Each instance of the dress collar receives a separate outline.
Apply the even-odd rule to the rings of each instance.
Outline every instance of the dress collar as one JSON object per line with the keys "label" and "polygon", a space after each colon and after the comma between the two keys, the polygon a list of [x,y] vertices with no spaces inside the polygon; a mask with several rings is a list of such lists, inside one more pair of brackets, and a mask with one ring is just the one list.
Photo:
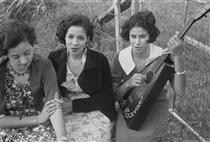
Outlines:
{"label": "dress collar", "polygon": [[[88,46],[85,50],[85,54],[86,58],[85,63],[83,70],[88,70],[96,67],[96,63],[97,64],[93,55],[91,54],[93,54],[92,51],[93,53],[92,49],[89,49]],[[66,48],[65,52],[65,56],[66,62],[65,61],[64,65],[65,63],[67,68],[67,63],[68,59],[67,61],[68,56],[67,53],[68,55],[67,50]]]}
{"label": "dress collar", "polygon": [[[119,61],[121,66],[124,71],[125,71],[126,75],[130,74],[130,73],[135,67],[136,66],[133,60],[132,55],[132,48],[133,47],[129,46],[128,47],[124,49],[121,52],[120,50],[119,57]],[[153,44],[150,44],[149,46],[150,50],[150,54],[148,58],[146,60],[146,65],[150,63],[163,54],[164,50],[160,47],[157,46]]]}

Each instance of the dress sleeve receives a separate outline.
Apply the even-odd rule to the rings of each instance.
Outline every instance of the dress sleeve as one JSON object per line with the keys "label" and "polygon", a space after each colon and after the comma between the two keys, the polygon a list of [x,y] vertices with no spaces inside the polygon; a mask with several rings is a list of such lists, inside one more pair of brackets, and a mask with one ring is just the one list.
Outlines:
{"label": "dress sleeve", "polygon": [[0,116],[3,116],[4,115],[6,110],[5,111],[5,106],[4,95],[3,97],[4,93],[4,84],[5,74],[6,70],[5,72],[6,68],[6,64],[2,65],[0,65]]}
{"label": "dress sleeve", "polygon": [[0,94],[0,116],[5,114],[5,104],[4,99],[2,94]]}
{"label": "dress sleeve", "polygon": [[52,64],[48,59],[47,61],[43,68],[42,73],[42,81],[45,94],[46,100],[47,101],[54,99],[55,92],[57,91],[59,95],[59,99],[60,97],[60,95],[58,87],[57,82],[56,74],[54,68]]}
{"label": "dress sleeve", "polygon": [[168,74],[170,74],[169,81],[172,83],[174,80],[175,69],[174,65],[174,61],[171,59],[171,55],[167,56],[167,58],[165,60],[166,63],[170,65],[170,67],[173,67],[173,71],[172,69],[171,72]]}
{"label": "dress sleeve", "polygon": [[122,83],[123,75],[122,67],[121,66],[118,59],[119,54],[115,56],[110,66],[111,68],[112,79],[112,83],[115,84],[114,86],[113,84],[114,88],[116,84],[118,86]]}
{"label": "dress sleeve", "polygon": [[58,66],[54,60],[55,56],[55,54],[56,53],[52,52],[48,55],[49,56],[47,58],[52,62],[55,72],[58,68]]}

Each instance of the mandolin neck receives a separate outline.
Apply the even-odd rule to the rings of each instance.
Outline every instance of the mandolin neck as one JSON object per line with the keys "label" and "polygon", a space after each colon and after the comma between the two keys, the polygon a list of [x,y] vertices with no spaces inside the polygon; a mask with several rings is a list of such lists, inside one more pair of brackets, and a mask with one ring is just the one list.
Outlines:
{"label": "mandolin neck", "polygon": [[185,35],[194,23],[196,21],[192,18],[190,18],[186,25],[183,27],[181,31],[178,35],[180,39],[183,39]]}
{"label": "mandolin neck", "polygon": [[156,73],[161,66],[164,62],[167,57],[171,55],[169,54],[165,54],[161,56],[157,59],[155,66],[154,65],[152,69],[153,73]]}
{"label": "mandolin neck", "polygon": [[[196,21],[192,18],[190,18],[186,25],[183,27],[181,31],[178,35],[180,39],[183,39],[185,35],[194,23]],[[170,57],[170,54],[166,54],[162,55],[158,60],[158,64],[157,62],[156,66],[154,66],[153,71],[155,72],[160,68],[164,61],[169,55]]]}

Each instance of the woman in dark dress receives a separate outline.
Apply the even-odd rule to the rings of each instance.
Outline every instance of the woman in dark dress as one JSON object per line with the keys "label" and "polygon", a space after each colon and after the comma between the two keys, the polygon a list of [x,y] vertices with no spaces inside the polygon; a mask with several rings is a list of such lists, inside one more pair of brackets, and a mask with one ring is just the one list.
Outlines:
{"label": "woman in dark dress", "polygon": [[[116,100],[118,101],[123,98],[127,91],[131,88],[137,87],[145,84],[146,75],[140,72],[151,62],[162,55],[169,52],[171,53],[171,57],[174,63],[174,71],[168,74],[171,74],[170,81],[174,89],[178,94],[183,95],[185,91],[185,73],[183,51],[182,42],[177,35],[174,36],[169,40],[167,49],[163,49],[153,44],[153,43],[159,35],[159,31],[155,25],[155,18],[151,11],[143,11],[135,14],[128,19],[125,23],[122,28],[121,36],[126,40],[130,42],[130,45],[126,48],[118,53],[116,57],[115,57],[111,66],[113,81],[114,91]],[[164,131],[165,131],[168,118],[168,101],[166,97],[166,89],[163,89],[161,94],[153,106],[142,126],[139,131],[136,131],[128,128],[124,119],[121,109],[118,106],[117,110],[116,133],[116,138],[118,142],[155,142],[160,141],[160,138]],[[139,73],[132,73],[135,69]],[[130,78],[126,81],[123,81],[127,78]]]}
{"label": "woman in dark dress", "polygon": [[80,15],[70,15],[62,20],[57,29],[57,36],[60,42],[67,47],[50,53],[49,58],[52,62],[56,71],[57,75],[59,88],[64,98],[63,108],[66,115],[66,122],[68,137],[71,142],[107,142],[111,141],[111,137],[112,123],[115,120],[116,116],[112,86],[111,74],[109,64],[107,58],[102,54],[91,49],[90,48],[90,44],[87,44],[93,39],[93,26],[90,21],[86,16]]}

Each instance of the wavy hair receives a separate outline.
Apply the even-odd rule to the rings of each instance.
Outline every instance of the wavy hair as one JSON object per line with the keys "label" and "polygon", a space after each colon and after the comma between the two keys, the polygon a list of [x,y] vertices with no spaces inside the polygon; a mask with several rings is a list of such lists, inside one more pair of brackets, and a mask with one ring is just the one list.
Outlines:
{"label": "wavy hair", "polygon": [[86,34],[89,40],[92,41],[93,37],[93,33],[94,27],[92,23],[91,23],[89,18],[83,15],[75,14],[68,16],[62,20],[59,24],[57,28],[56,35],[60,43],[65,44],[65,40],[66,34],[68,30],[71,26],[78,26],[83,27],[86,32]]}
{"label": "wavy hair", "polygon": [[26,41],[33,46],[37,43],[37,39],[36,37],[34,28],[30,27],[29,25],[24,22],[20,21],[16,19],[9,19],[2,23],[1,22],[0,35],[0,57],[7,54],[7,53],[9,49],[14,48],[20,43],[24,41]]}
{"label": "wavy hair", "polygon": [[146,42],[150,43],[154,42],[160,33],[159,29],[155,26],[156,20],[152,12],[147,10],[139,12],[138,12],[133,15],[123,24],[121,33],[121,37],[127,41],[129,41],[129,37],[130,31],[133,27],[141,27],[147,31],[149,35],[149,40]]}

